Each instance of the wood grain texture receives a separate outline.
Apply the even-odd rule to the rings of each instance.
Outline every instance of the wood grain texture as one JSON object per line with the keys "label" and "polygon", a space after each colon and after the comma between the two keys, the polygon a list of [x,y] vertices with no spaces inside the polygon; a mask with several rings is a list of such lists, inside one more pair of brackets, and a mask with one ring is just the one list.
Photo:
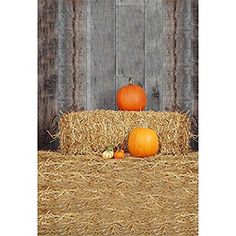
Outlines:
{"label": "wood grain texture", "polygon": [[59,0],[59,16],[58,20],[59,26],[59,37],[58,35],[59,43],[59,51],[58,92],[58,108],[63,111],[74,110],[82,110],[86,109],[86,85],[87,87],[86,78],[86,32],[86,21],[87,1],[83,0]]}
{"label": "wood grain texture", "polygon": [[91,16],[90,41],[87,42],[91,44],[90,58],[91,62],[90,63],[90,78],[88,78],[88,83],[90,83],[88,94],[89,103],[88,109],[115,109],[115,0],[98,0],[96,1],[90,1]]}
{"label": "wood grain texture", "polygon": [[176,26],[175,22],[176,0],[163,0],[163,79],[162,77],[163,83],[163,109],[166,110],[172,110],[176,109],[177,106],[176,101],[176,74],[175,76],[176,68],[176,63],[175,46],[176,48],[175,42]]}
{"label": "wood grain texture", "polygon": [[192,25],[191,30],[192,28],[191,37],[191,42],[192,48],[191,46],[192,58],[191,62],[192,68],[192,87],[193,85],[192,96],[193,100],[192,107],[192,114],[196,116],[198,119],[198,1],[192,0],[191,3],[192,1],[191,10],[192,8],[191,14],[192,12]]}
{"label": "wood grain texture", "polygon": [[175,36],[176,46],[175,50],[176,58],[176,99],[176,104],[179,109],[184,112],[191,111],[192,103],[192,93],[191,62],[192,58],[191,43],[192,20],[191,15],[191,1],[187,0],[185,1],[177,1],[176,4],[175,20],[176,22],[176,32]]}
{"label": "wood grain texture", "polygon": [[87,43],[86,48],[87,52],[86,69],[87,81],[87,85],[86,104],[86,108],[90,110],[92,106],[91,103],[91,65],[92,65],[91,61],[92,53],[91,40],[92,34],[91,30],[92,14],[91,8],[93,0],[87,0],[87,7],[86,26],[86,33]]}
{"label": "wood grain texture", "polygon": [[49,0],[38,0],[38,10],[39,16],[45,11],[57,11],[58,7],[58,1],[61,1],[59,0],[53,0],[47,1]]}
{"label": "wood grain texture", "polygon": [[163,41],[163,14],[162,10],[163,8],[162,4],[162,0],[145,0],[145,69],[145,88],[147,96],[148,103],[146,109],[149,110],[154,110],[163,111],[163,92],[162,83],[163,61],[163,47],[162,49]]}
{"label": "wood grain texture", "polygon": [[53,145],[50,144],[51,139],[47,132],[48,129],[51,132],[57,131],[57,125],[53,125],[53,118],[57,113],[57,69],[58,71],[56,56],[57,58],[57,47],[58,43],[57,38],[57,1],[52,1],[48,2],[43,0],[39,0],[38,3],[38,69],[38,149],[47,148],[53,148]]}
{"label": "wood grain texture", "polygon": [[128,78],[132,77],[135,82],[144,85],[144,66],[145,62],[144,55],[144,1],[142,0],[133,1],[125,0],[117,0],[116,13],[116,88],[118,89],[124,85],[128,83]]}
{"label": "wood grain texture", "polygon": [[183,0],[179,1],[175,0],[164,0],[163,3],[163,31],[164,33],[163,50],[163,102],[164,110],[179,110],[184,112],[191,111],[192,103],[192,93],[191,62],[192,58],[191,45],[191,29],[192,25],[191,20],[191,5],[188,0]]}
{"label": "wood grain texture", "polygon": [[[191,37],[192,42],[191,40],[192,48],[191,46],[192,56],[191,64],[192,66],[192,75],[191,73],[192,79],[192,96],[191,94],[192,100],[192,106],[191,111],[192,115],[191,130],[193,134],[198,135],[198,1],[194,0],[191,0],[191,9],[192,25],[191,30],[192,28]],[[194,150],[198,150],[198,138],[195,139],[197,140],[192,140],[191,145],[191,146]]]}

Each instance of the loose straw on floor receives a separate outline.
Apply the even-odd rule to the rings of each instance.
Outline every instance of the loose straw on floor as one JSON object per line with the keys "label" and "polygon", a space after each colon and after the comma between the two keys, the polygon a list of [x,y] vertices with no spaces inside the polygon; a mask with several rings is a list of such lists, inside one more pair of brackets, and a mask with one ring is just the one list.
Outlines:
{"label": "loose straw on floor", "polygon": [[101,156],[87,155],[79,156],[69,155],[65,155],[55,152],[46,152],[40,151],[38,155],[38,214],[39,235],[169,235],[197,235],[198,231],[198,153],[191,153],[184,155],[169,156],[167,155],[158,155],[152,158],[146,158],[142,159],[129,157],[122,160],[103,160]]}

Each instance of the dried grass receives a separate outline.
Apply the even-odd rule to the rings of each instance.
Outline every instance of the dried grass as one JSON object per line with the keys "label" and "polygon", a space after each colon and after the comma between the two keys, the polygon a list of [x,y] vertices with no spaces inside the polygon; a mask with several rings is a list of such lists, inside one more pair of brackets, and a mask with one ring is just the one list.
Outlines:
{"label": "dried grass", "polygon": [[[153,235],[184,235],[189,236],[198,234],[198,153],[190,153],[186,155],[167,156],[158,155],[152,158],[146,158],[142,159],[129,157],[122,160],[104,160],[99,156],[89,155],[79,156],[69,155],[53,152],[46,152],[40,151],[38,154],[38,202],[38,213],[39,235]],[[67,116],[67,119],[71,118],[77,120],[74,116]],[[79,122],[83,122],[80,117]],[[87,120],[83,121],[87,124]]]}
{"label": "dried grass", "polygon": [[160,150],[161,154],[181,154],[188,153],[189,149],[190,129],[190,123],[189,118],[186,114],[182,114],[177,112],[158,112],[150,111],[132,112],[104,110],[92,111],[74,112],[63,115],[60,122],[60,131],[59,135],[60,141],[60,147],[63,154],[92,154],[101,153],[109,144],[117,145],[127,139],[129,132],[135,127],[147,127],[153,129],[157,132],[160,140]]}

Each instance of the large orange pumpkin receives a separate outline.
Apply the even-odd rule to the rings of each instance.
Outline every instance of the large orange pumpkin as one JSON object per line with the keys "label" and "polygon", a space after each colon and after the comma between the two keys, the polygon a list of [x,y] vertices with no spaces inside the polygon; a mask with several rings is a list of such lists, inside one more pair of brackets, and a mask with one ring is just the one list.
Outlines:
{"label": "large orange pumpkin", "polygon": [[134,128],[130,133],[128,139],[128,147],[129,151],[132,156],[142,157],[146,157],[153,156],[159,151],[159,140],[157,135],[155,131],[151,129],[147,128]]}
{"label": "large orange pumpkin", "polygon": [[116,99],[118,108],[121,110],[133,111],[137,111],[144,110],[146,105],[147,100],[145,92],[145,90],[140,86],[132,83],[130,77],[130,82],[128,85],[124,86],[118,90]]}

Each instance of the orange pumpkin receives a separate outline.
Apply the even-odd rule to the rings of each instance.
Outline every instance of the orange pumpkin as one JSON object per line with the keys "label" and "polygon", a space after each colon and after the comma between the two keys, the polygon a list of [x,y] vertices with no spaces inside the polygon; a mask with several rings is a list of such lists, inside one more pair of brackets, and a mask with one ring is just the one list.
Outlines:
{"label": "orange pumpkin", "polygon": [[120,149],[122,150],[117,150],[114,154],[114,158],[117,159],[123,159],[125,154],[124,155],[124,150]]}
{"label": "orange pumpkin", "polygon": [[129,135],[128,140],[128,147],[129,151],[132,156],[142,157],[146,157],[153,156],[159,151],[159,140],[157,135],[155,131],[151,129],[147,128],[134,128]]}
{"label": "orange pumpkin", "polygon": [[140,86],[132,83],[130,77],[130,81],[128,85],[124,86],[118,90],[116,99],[118,108],[121,110],[133,111],[137,111],[144,110],[146,105],[147,100],[145,92],[145,90]]}

